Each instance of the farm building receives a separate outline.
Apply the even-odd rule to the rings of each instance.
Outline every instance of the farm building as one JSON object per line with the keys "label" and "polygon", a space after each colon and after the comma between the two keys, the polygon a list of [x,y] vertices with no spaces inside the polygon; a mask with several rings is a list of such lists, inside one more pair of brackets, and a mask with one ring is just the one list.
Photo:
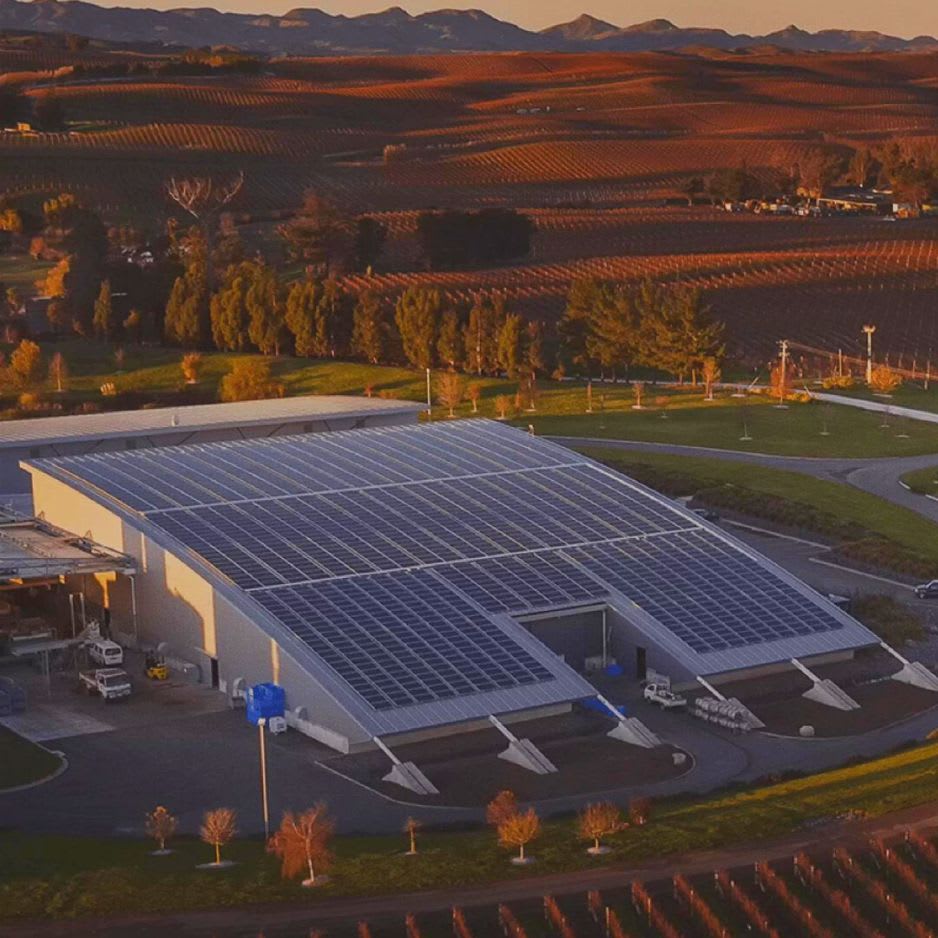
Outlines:
{"label": "farm building", "polygon": [[5,421],[0,425],[0,502],[12,501],[8,496],[29,495],[30,478],[20,467],[20,460],[170,446],[190,443],[273,436],[370,426],[384,426],[414,421],[422,408],[410,402],[335,396],[304,396],[237,403],[210,404]]}
{"label": "farm building", "polygon": [[236,697],[255,682],[272,681],[283,687],[294,726],[340,751],[355,751],[568,711],[574,702],[597,695],[584,674],[615,659],[636,681],[652,669],[682,686],[716,683],[851,657],[856,649],[879,644],[874,634],[804,584],[689,510],[582,455],[496,422],[475,420],[185,446],[148,452],[115,452],[27,462],[37,511],[136,560],[136,620],[131,624],[131,597],[120,576],[98,584],[114,629],[198,666],[203,680]]}

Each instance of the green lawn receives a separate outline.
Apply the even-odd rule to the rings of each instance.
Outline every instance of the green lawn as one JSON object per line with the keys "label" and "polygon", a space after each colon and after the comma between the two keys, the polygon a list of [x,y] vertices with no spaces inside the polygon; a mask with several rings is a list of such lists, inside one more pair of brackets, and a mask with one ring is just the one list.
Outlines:
{"label": "green lawn", "polygon": [[54,265],[47,261],[35,260],[27,255],[16,255],[0,254],[0,283],[5,289],[11,286],[15,286],[23,296],[36,293],[35,281],[45,276],[48,270]]}
{"label": "green lawn", "polygon": [[578,397],[577,410],[550,406],[547,393],[540,413],[526,416],[523,422],[532,424],[538,434],[646,441],[793,456],[830,457],[861,457],[896,456],[938,452],[938,426],[891,417],[884,428],[881,415],[841,406],[812,403],[792,403],[785,409],[777,409],[766,396],[732,397],[725,392],[713,402],[704,401],[701,394],[688,393],[670,396],[665,407],[656,406],[652,397],[645,410],[632,410],[633,397],[622,391],[607,392],[604,412],[599,412],[594,398],[594,413],[583,413],[583,392],[576,393],[565,392],[565,405]]}
{"label": "green lawn", "polygon": [[[696,490],[727,484],[807,506],[847,524],[852,524],[886,538],[938,562],[938,540],[934,524],[916,513],[849,486],[793,472],[711,458],[649,453],[627,453],[620,450],[584,446],[578,448],[584,453],[669,494],[691,494]],[[669,484],[656,485],[656,475]],[[679,479],[666,478],[678,473]]]}
{"label": "green lawn", "polygon": [[905,474],[900,479],[907,484],[912,491],[924,495],[933,495],[938,496],[938,464],[935,466],[913,471]]}
{"label": "green lawn", "polygon": [[[698,390],[646,385],[643,410],[634,410],[634,391],[628,386],[593,386],[591,414],[583,384],[543,382],[533,412],[525,399],[511,420],[521,426],[533,425],[536,433],[659,442],[787,455],[843,457],[896,456],[938,452],[938,426],[892,417],[884,428],[882,416],[836,405],[794,402],[786,409],[777,409],[767,397],[755,394],[741,400],[723,391],[714,402],[705,401]],[[191,387],[184,385],[179,367],[181,351],[152,346],[124,346],[124,360],[118,368],[113,347],[89,340],[70,339],[45,346],[46,359],[56,350],[64,354],[71,376],[62,403],[74,407],[90,402],[101,404],[100,385],[112,381],[131,407],[144,403],[172,405],[217,399],[218,383],[238,355],[206,353],[199,382]],[[426,375],[412,369],[339,361],[321,361],[282,357],[271,360],[274,377],[284,385],[288,394],[363,394],[369,386],[373,394],[418,401],[426,400]],[[481,391],[478,414],[496,417],[496,398],[502,394],[514,401],[517,384],[500,378],[466,378],[466,385],[479,384]],[[456,416],[471,416],[474,412],[468,400],[457,406]],[[434,419],[446,418],[446,409],[435,401]],[[122,406],[120,397],[108,402],[110,406]]]}
{"label": "green lawn", "polygon": [[258,902],[314,902],[320,897],[388,893],[441,888],[623,862],[644,860],[782,835],[802,828],[805,824],[853,810],[876,815],[932,801],[938,779],[938,743],[931,743],[866,763],[767,786],[719,794],[703,799],[676,799],[654,805],[648,825],[627,828],[610,839],[615,852],[604,860],[587,857],[570,819],[549,821],[530,851],[539,861],[530,872],[510,866],[491,831],[425,832],[418,839],[419,856],[403,859],[404,837],[341,837],[335,843],[336,860],[329,884],[314,892],[280,880],[276,866],[257,840],[235,842],[224,854],[239,864],[227,873],[196,871],[195,864],[210,859],[210,848],[189,838],[176,842],[177,852],[167,859],[148,856],[150,846],[134,839],[91,839],[39,836],[9,831],[0,838],[0,916],[7,918],[107,915],[123,911],[154,912]]}
{"label": "green lawn", "polygon": [[0,790],[28,784],[47,777],[57,770],[61,763],[58,757],[45,749],[27,740],[5,727],[0,726]]}

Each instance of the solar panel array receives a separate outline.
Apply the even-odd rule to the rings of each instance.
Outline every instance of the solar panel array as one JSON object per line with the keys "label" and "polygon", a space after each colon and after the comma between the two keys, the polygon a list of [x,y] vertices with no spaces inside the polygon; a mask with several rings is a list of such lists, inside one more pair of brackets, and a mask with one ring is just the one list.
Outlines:
{"label": "solar panel array", "polygon": [[417,574],[386,574],[328,581],[324,583],[257,592],[255,598],[305,643],[377,711],[403,707],[493,690],[522,686],[550,680],[554,675],[490,619],[457,592],[425,575]]}
{"label": "solar panel array", "polygon": [[446,565],[436,568],[435,573],[490,612],[510,612],[556,608],[600,601],[607,591],[599,581],[589,576],[577,565],[556,552],[549,551]]}
{"label": "solar panel array", "polygon": [[475,420],[473,428],[468,423],[428,425],[415,434],[410,426],[212,443],[134,451],[101,453],[43,461],[50,465],[62,465],[135,510],[143,512],[308,493],[340,491],[407,482],[472,476],[484,473],[565,465],[588,460],[569,451],[549,450],[529,436],[514,434],[507,438],[502,427]]}
{"label": "solar panel array", "polygon": [[843,618],[672,504],[578,454],[495,423],[466,421],[74,457],[46,462],[111,494],[190,549],[245,591],[375,711],[384,713],[519,688],[583,688],[566,666],[503,615],[572,607],[623,595],[667,632],[696,673],[712,673],[693,657],[840,630]]}
{"label": "solar panel array", "polygon": [[842,628],[843,623],[829,611],[791,587],[757,561],[707,530],[677,533],[666,538],[645,538],[578,549],[569,552],[585,569],[625,595],[695,651],[705,653]]}
{"label": "solar panel array", "polygon": [[197,551],[240,586],[247,589],[510,554],[689,527],[691,521],[642,503],[649,501],[587,464],[367,489],[206,506],[158,513],[159,524],[184,544]]}

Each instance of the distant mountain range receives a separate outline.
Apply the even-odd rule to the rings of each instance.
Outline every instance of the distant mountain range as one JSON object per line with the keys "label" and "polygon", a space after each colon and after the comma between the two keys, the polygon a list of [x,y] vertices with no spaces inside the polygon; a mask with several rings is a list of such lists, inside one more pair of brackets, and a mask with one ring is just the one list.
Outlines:
{"label": "distant mountain range", "polygon": [[331,15],[317,9],[298,8],[283,15],[223,13],[211,8],[159,10],[99,6],[79,0],[0,0],[0,29],[76,34],[115,42],[160,42],[169,46],[230,46],[267,53],[318,54],[385,53],[403,54],[464,51],[622,51],[674,50],[689,47],[740,49],[774,46],[795,50],[847,52],[938,51],[938,40],[929,36],[904,39],[875,32],[832,30],[810,33],[793,26],[764,36],[734,35],[722,29],[678,27],[663,18],[622,28],[584,14],[574,20],[533,33],[478,10],[442,10],[413,16],[397,6],[378,13],[357,16]]}

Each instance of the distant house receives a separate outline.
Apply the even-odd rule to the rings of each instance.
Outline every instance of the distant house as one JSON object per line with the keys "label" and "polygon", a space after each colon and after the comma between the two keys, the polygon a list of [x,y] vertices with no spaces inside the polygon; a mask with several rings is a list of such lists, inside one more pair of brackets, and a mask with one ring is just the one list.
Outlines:
{"label": "distant house", "polygon": [[834,187],[827,190],[818,200],[818,207],[823,210],[859,214],[888,214],[892,209],[892,193],[874,189],[866,189],[846,187]]}

